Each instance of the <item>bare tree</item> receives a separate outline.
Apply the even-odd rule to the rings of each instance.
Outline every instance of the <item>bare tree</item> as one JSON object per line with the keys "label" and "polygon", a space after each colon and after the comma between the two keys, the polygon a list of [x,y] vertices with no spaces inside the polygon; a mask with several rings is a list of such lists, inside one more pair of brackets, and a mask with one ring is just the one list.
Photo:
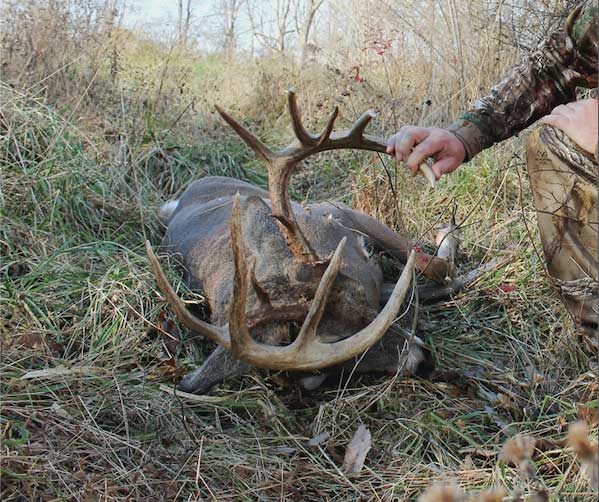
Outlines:
{"label": "bare tree", "polygon": [[[292,21],[297,12],[298,6],[297,0],[275,0],[274,5],[270,3],[266,13],[262,12],[259,6],[262,2],[257,2],[248,3],[247,8],[248,15],[252,29],[253,37],[257,39],[264,48],[280,53],[284,53],[288,47],[288,36],[296,32],[296,28],[292,28]],[[274,11],[274,19],[271,18]],[[265,15],[268,16],[265,21]]]}
{"label": "bare tree", "polygon": [[182,48],[186,48],[188,43],[189,33],[192,15],[192,0],[178,0],[178,7],[177,30],[178,39],[179,43]]}
{"label": "bare tree", "polygon": [[98,31],[108,36],[111,35],[117,23],[118,11],[117,0],[105,0],[103,3],[98,5],[99,20],[98,21]]}
{"label": "bare tree", "polygon": [[307,0],[307,4],[304,11],[304,18],[302,24],[298,27],[298,31],[300,39],[300,62],[303,63],[307,60],[310,34],[315,18],[317,12],[324,2],[324,0]]}
{"label": "bare tree", "polygon": [[284,54],[286,47],[286,39],[288,34],[293,33],[294,30],[290,30],[288,26],[290,19],[290,13],[292,4],[292,0],[277,0],[276,5],[277,36],[277,51]]}
{"label": "bare tree", "polygon": [[221,0],[221,14],[223,21],[223,49],[227,59],[233,59],[237,45],[237,36],[236,29],[241,7],[243,6],[246,0]]}

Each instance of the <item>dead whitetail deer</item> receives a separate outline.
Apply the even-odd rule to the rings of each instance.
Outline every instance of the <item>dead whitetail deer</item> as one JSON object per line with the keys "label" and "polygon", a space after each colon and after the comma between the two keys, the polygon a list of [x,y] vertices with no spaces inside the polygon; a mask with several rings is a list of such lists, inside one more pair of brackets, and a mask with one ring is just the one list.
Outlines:
{"label": "dead whitetail deer", "polygon": [[[187,374],[180,383],[180,389],[190,392],[205,392],[225,378],[242,373],[253,366],[267,369],[311,372],[344,364],[355,366],[357,371],[412,374],[429,361],[422,342],[411,330],[392,326],[398,317],[416,270],[443,285],[451,268],[448,260],[414,250],[410,241],[374,219],[340,204],[327,202],[304,207],[290,201],[288,192],[291,176],[301,161],[316,153],[337,149],[358,149],[385,152],[387,141],[363,133],[375,114],[372,110],[363,114],[349,130],[333,132],[338,110],[334,110],[321,134],[310,134],[302,124],[295,93],[292,89],[287,96],[296,141],[276,153],[218,106],[219,114],[266,164],[268,171],[268,191],[232,178],[208,177],[192,183],[179,199],[163,206],[161,216],[168,226],[160,249],[179,260],[185,271],[185,282],[192,288],[201,288],[209,303],[212,323],[204,322],[191,313],[170,284],[149,244],[147,250],[158,286],[178,318],[190,330],[215,342],[219,345],[199,369]],[[405,265],[383,309],[378,311],[384,287],[382,269],[372,250],[388,252]],[[314,376],[305,380],[309,386],[323,377]]]}

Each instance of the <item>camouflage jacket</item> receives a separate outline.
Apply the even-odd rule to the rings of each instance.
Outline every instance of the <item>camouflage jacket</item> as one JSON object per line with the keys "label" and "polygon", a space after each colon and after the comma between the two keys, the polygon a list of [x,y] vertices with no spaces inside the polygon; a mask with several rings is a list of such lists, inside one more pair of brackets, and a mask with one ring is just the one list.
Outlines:
{"label": "camouflage jacket", "polygon": [[466,160],[470,160],[473,156],[497,142],[509,138],[547,114],[557,105],[576,100],[576,87],[594,88],[598,84],[598,50],[597,46],[598,8],[593,0],[581,4],[568,17],[565,30],[550,35],[533,54],[510,69],[506,77],[491,90],[490,94],[478,100],[471,109],[447,128],[464,143],[466,151]]}

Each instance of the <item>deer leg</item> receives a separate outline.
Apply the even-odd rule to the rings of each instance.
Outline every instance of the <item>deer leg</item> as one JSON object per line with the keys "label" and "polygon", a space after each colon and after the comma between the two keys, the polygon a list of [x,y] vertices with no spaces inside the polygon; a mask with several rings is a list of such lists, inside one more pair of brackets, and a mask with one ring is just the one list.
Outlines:
{"label": "deer leg", "polygon": [[202,394],[209,392],[213,387],[222,383],[227,379],[238,377],[251,369],[251,366],[247,363],[238,359],[233,358],[230,354],[224,347],[219,345],[204,362],[201,367],[186,374],[180,382],[178,388],[184,392]]}
{"label": "deer leg", "polygon": [[[252,365],[234,357],[223,346],[219,345],[217,347],[204,362],[201,367],[186,374],[180,382],[178,388],[183,391],[191,393],[202,394],[209,392],[212,388],[222,383],[228,379],[232,379],[243,375],[250,371],[253,367]],[[289,327],[284,323],[272,323],[261,328],[260,332],[255,335],[262,342],[274,345],[278,345],[283,342],[288,341],[289,333]]]}

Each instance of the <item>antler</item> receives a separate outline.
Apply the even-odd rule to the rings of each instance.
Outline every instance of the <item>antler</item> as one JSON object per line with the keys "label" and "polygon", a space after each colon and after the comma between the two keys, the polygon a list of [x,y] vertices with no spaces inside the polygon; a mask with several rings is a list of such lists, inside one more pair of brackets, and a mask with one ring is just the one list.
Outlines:
{"label": "antler", "polygon": [[[274,217],[279,221],[281,230],[294,255],[304,262],[311,263],[320,261],[319,257],[303,234],[295,219],[288,195],[289,182],[297,164],[306,158],[320,152],[337,149],[360,149],[385,153],[388,141],[379,137],[364,134],[364,130],[372,119],[378,115],[375,110],[368,110],[347,130],[335,132],[333,130],[338,111],[337,106],[332,112],[321,134],[313,134],[307,131],[302,123],[301,116],[297,102],[296,92],[293,88],[288,91],[288,107],[296,137],[295,141],[281,151],[274,152],[265,145],[253,134],[217,105],[216,110],[247,144],[267,165],[269,184],[269,192]],[[423,163],[420,169],[434,187],[435,177],[427,164]]]}
{"label": "antler", "polygon": [[199,333],[222,345],[237,357],[257,367],[272,369],[299,370],[314,370],[336,365],[354,357],[365,351],[382,337],[396,318],[411,283],[415,265],[415,255],[412,251],[405,266],[385,307],[369,325],[354,335],[333,343],[324,343],[319,340],[316,333],[331,291],[340,268],[346,239],[342,239],[334,253],[320,282],[308,313],[298,335],[292,344],[285,346],[276,346],[264,344],[253,340],[248,330],[245,312],[248,288],[248,266],[242,237],[240,199],[238,195],[234,197],[231,224],[231,237],[235,266],[233,296],[229,324],[219,328],[202,321],[189,312],[168,281],[150,244],[146,240],[146,249],[158,286],[182,323],[191,330]]}

